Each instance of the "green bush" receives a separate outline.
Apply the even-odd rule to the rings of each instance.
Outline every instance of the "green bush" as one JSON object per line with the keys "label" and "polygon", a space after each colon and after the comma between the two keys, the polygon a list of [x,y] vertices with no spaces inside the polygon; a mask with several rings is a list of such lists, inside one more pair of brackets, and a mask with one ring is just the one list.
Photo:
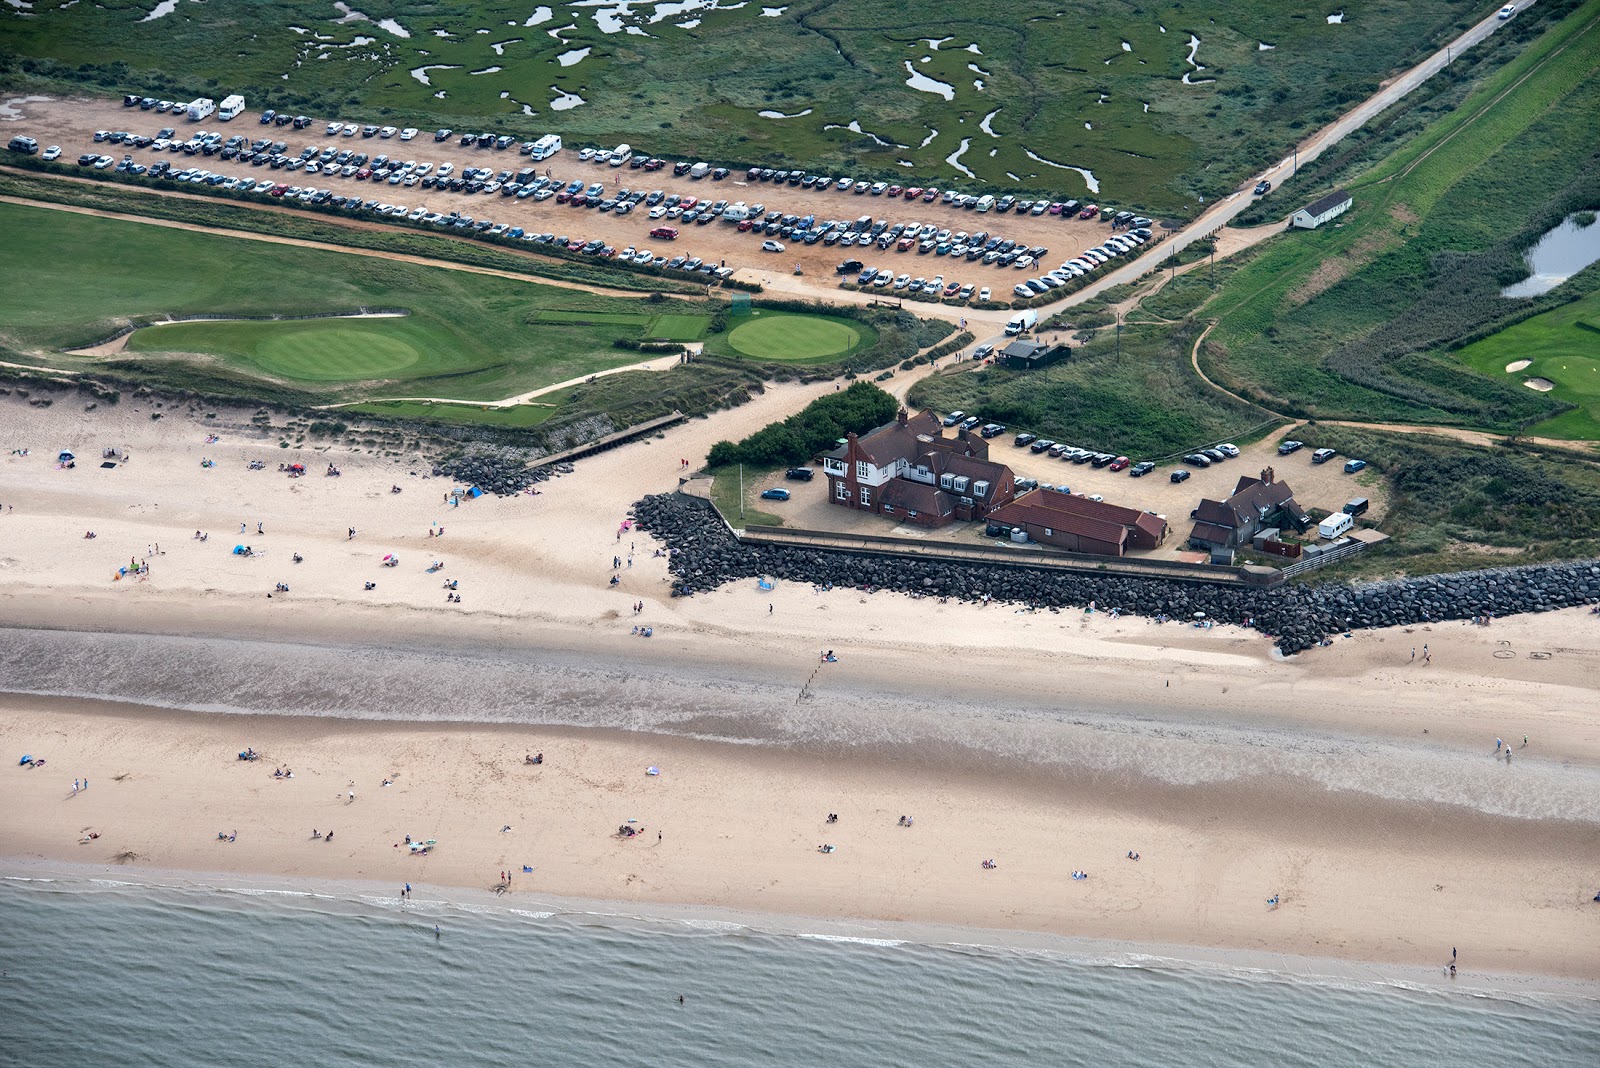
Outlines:
{"label": "green bush", "polygon": [[764,466],[803,463],[817,453],[832,447],[834,442],[850,433],[864,433],[893,419],[899,405],[895,398],[870,383],[857,381],[845,390],[821,397],[788,419],[772,424],[736,443],[724,440],[716,443],[708,453],[708,465],[714,467],[737,463]]}

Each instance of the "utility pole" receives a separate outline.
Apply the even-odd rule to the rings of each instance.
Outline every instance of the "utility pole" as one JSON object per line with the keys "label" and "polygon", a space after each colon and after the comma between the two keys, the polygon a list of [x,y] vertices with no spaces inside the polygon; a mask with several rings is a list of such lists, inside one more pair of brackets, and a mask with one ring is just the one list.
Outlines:
{"label": "utility pole", "polygon": [[743,465],[741,461],[739,465],[739,485],[740,515],[742,521],[745,515],[744,504],[745,497],[743,479]]}
{"label": "utility pole", "polygon": [[1209,256],[1208,273],[1208,285],[1214,287],[1214,263],[1216,247],[1216,242],[1213,237]]}
{"label": "utility pole", "polygon": [[1293,174],[1298,175],[1298,145],[1295,145],[1293,149],[1294,162],[1293,167]]}

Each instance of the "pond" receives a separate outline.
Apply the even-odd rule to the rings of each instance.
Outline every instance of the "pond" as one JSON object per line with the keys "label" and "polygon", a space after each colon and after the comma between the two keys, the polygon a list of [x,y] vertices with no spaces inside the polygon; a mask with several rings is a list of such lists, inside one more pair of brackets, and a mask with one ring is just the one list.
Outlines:
{"label": "pond", "polygon": [[1526,279],[1502,290],[1502,296],[1513,298],[1537,296],[1555,288],[1600,258],[1600,225],[1596,224],[1592,213],[1582,213],[1588,224],[1583,226],[1578,214],[1568,216],[1562,223],[1544,235],[1525,255],[1532,274]]}

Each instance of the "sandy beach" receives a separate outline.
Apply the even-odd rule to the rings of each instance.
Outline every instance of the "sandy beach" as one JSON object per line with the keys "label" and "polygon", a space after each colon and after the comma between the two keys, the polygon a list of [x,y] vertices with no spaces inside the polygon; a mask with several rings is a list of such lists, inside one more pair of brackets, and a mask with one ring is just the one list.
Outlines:
{"label": "sandy beach", "polygon": [[[717,439],[742,436],[833,386],[775,386],[746,406],[589,460],[535,494],[446,505],[447,482],[414,455],[280,447],[238,413],[160,409],[142,397],[84,412],[85,398],[62,392],[48,409],[0,396],[0,636],[14,652],[0,673],[0,854],[93,864],[487,887],[511,870],[512,891],[862,919],[905,920],[1102,938],[1443,966],[1453,945],[1473,968],[1600,981],[1600,731],[1592,683],[1600,666],[1600,624],[1585,610],[1359,634],[1284,662],[1261,635],[1075,612],[1039,613],[779,583],[675,600],[654,540],[619,528],[632,500],[671,489]],[[405,834],[440,843],[427,858],[407,855]],[[131,451],[115,469],[98,467],[101,448]],[[287,479],[279,462],[306,463],[308,477]],[[48,759],[43,769],[17,767],[23,752]],[[70,471],[55,463],[61,447],[81,458]],[[632,818],[641,838],[612,837]]]}

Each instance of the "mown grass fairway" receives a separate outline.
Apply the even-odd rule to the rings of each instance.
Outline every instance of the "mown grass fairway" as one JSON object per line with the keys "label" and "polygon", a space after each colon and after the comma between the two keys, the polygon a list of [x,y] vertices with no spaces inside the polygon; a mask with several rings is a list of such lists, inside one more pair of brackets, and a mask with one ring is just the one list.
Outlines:
{"label": "mown grass fairway", "polygon": [[598,313],[567,311],[541,311],[535,321],[541,323],[565,323],[583,325],[606,325],[626,328],[623,332],[643,338],[676,341],[696,341],[704,332],[711,318],[703,314],[659,314],[614,312]]}
{"label": "mown grass fairway", "polygon": [[[1460,360],[1484,374],[1519,383],[1537,376],[1556,384],[1549,396],[1580,406],[1528,428],[1530,435],[1600,441],[1600,293],[1594,293],[1569,305],[1541,314],[1459,350]],[[1510,373],[1507,366],[1523,360],[1533,361],[1526,367]]]}
{"label": "mown grass fairway", "polygon": [[[638,355],[612,346],[618,336],[638,336],[647,320],[673,315],[673,329],[686,329],[690,319],[706,320],[698,306],[666,300],[641,317],[638,302],[475,274],[0,203],[0,273],[28,282],[0,287],[0,341],[26,357],[60,366],[96,366],[97,359],[68,357],[54,350],[93,344],[127,321],[170,315],[295,315],[374,308],[407,308],[406,317],[262,322],[198,322],[137,331],[117,363],[176,386],[202,369],[184,354],[205,355],[204,375],[233,379],[236,387],[267,380],[324,398],[359,381],[362,396],[433,396],[469,400],[497,399],[638,360]],[[567,321],[533,322],[544,312],[561,313]]]}
{"label": "mown grass fairway", "polygon": [[[242,91],[252,108],[267,106],[349,121],[385,118],[399,125],[562,133],[569,144],[627,142],[658,155],[906,177],[939,184],[969,180],[1083,197],[1091,188],[1071,166],[1093,172],[1107,200],[1164,212],[1185,211],[1225,193],[1263,163],[1487,11],[1464,0],[1416,0],[1402,4],[1351,3],[1310,10],[1291,4],[1243,4],[1214,0],[1107,0],[1071,6],[1048,0],[907,2],[892,0],[681,8],[663,2],[605,6],[492,0],[470,4],[385,4],[366,14],[394,18],[400,32],[340,17],[331,6],[254,0],[228,6],[183,4],[158,19],[141,21],[153,4],[34,3],[30,10],[0,5],[5,46],[42,76],[170,97],[175,79],[215,96]],[[563,92],[581,96],[583,105],[555,113],[549,103]]]}
{"label": "mown grass fairway", "polygon": [[864,324],[841,318],[757,311],[749,317],[738,321],[727,335],[726,344],[736,353],[756,359],[795,363],[822,362],[839,358],[862,347]]}

